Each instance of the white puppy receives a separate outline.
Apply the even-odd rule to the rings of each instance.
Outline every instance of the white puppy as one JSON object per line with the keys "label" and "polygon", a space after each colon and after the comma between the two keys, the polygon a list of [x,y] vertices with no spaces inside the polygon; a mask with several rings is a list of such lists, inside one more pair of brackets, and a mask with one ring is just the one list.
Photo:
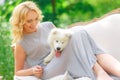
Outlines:
{"label": "white puppy", "polygon": [[48,37],[48,42],[51,48],[51,52],[44,60],[44,64],[46,65],[51,61],[54,56],[59,57],[60,57],[61,53],[68,43],[72,34],[72,31],[71,31],[67,29],[53,28],[55,29],[52,29]]}

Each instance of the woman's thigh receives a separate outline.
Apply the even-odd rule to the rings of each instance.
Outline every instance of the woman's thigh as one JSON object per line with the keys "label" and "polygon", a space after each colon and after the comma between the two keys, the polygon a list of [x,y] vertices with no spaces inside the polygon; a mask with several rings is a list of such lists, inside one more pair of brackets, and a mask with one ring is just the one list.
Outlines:
{"label": "woman's thigh", "polygon": [[34,76],[14,76],[14,80],[42,80]]}
{"label": "woman's thigh", "polygon": [[104,69],[105,70],[109,73],[120,77],[120,62],[114,58],[114,57],[109,54],[99,54],[95,57],[97,57],[98,62]]}

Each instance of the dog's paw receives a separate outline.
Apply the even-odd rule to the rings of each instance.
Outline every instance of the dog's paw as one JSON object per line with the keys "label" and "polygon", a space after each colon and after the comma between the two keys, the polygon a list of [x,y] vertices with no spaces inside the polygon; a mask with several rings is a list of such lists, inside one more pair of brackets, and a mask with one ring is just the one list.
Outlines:
{"label": "dog's paw", "polygon": [[50,59],[49,61],[46,57],[44,60],[44,65],[47,65],[50,61]]}

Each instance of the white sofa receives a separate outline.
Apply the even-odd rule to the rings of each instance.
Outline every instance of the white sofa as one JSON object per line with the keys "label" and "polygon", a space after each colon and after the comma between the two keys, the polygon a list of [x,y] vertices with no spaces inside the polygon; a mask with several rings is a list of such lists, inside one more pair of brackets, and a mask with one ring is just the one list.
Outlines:
{"label": "white sofa", "polygon": [[108,51],[106,52],[112,55],[117,59],[120,61],[120,14],[113,14],[111,15],[110,15],[96,22],[94,22],[85,26],[84,28],[87,30],[97,43],[99,43],[102,48],[106,50],[104,51]]}
{"label": "white sofa", "polygon": [[116,14],[111,14],[100,19],[99,19],[96,21],[91,22],[87,24],[79,23],[72,24],[72,26],[81,26],[85,28],[83,29],[86,29],[91,36],[104,50],[108,53],[112,55],[118,60],[120,61],[120,14],[118,13],[114,13]]}

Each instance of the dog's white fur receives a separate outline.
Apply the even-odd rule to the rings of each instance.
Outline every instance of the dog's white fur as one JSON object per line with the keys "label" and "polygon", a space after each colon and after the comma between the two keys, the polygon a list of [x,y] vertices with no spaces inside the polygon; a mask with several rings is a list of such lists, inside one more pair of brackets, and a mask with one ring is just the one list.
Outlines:
{"label": "dog's white fur", "polygon": [[44,64],[47,65],[52,59],[55,55],[55,51],[60,51],[61,53],[66,46],[67,45],[72,34],[72,31],[71,31],[67,29],[53,28],[55,29],[52,29],[48,37],[48,42],[51,48],[51,52],[50,53],[44,60]]}
{"label": "dog's white fur", "polygon": [[60,75],[52,78],[47,80],[92,80],[90,78],[86,77],[82,77],[77,79],[73,79],[66,70],[66,73],[64,75]]}

